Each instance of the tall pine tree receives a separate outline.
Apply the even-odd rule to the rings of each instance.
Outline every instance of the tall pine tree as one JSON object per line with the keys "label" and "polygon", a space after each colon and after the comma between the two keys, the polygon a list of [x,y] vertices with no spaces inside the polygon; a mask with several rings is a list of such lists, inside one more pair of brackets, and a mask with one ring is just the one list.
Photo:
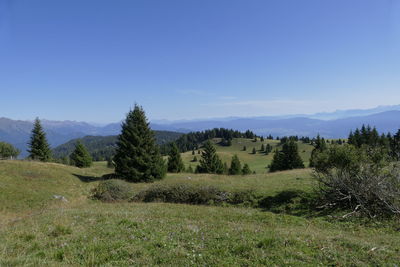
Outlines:
{"label": "tall pine tree", "polygon": [[198,173],[210,173],[223,174],[224,172],[224,166],[222,162],[216,153],[216,150],[210,141],[207,141],[204,145],[204,147],[202,153],[202,157],[200,160],[200,165],[197,166],[196,171]]}
{"label": "tall pine tree", "polygon": [[32,132],[31,137],[29,144],[29,158],[33,160],[37,160],[45,162],[47,162],[51,160],[51,151],[46,136],[46,134],[43,129],[40,120],[36,118]]}
{"label": "tall pine tree", "polygon": [[171,148],[169,153],[168,162],[168,172],[177,173],[182,172],[184,169],[184,165],[182,160],[181,155],[177,146],[175,142],[173,144],[172,142]]}
{"label": "tall pine tree", "polygon": [[75,146],[75,150],[73,152],[70,156],[70,163],[75,166],[81,168],[86,168],[91,166],[93,161],[91,156],[85,146],[79,141],[78,141]]}
{"label": "tall pine tree", "polygon": [[316,158],[318,154],[324,152],[327,148],[327,146],[324,138],[321,138],[319,134],[318,133],[317,139],[316,137],[314,148],[311,154],[310,163],[310,167],[314,167]]}
{"label": "tall pine tree", "polygon": [[132,182],[150,182],[164,178],[166,173],[166,168],[165,163],[160,154],[159,149],[155,142],[154,132],[150,128],[144,111],[141,106],[135,105],[135,108],[128,113],[126,119],[122,125],[122,131],[118,138],[116,153],[114,158],[115,168],[115,172],[117,176]]}
{"label": "tall pine tree", "polygon": [[239,175],[243,172],[242,171],[241,163],[237,155],[234,155],[232,158],[230,167],[228,172],[230,176],[231,175]]}

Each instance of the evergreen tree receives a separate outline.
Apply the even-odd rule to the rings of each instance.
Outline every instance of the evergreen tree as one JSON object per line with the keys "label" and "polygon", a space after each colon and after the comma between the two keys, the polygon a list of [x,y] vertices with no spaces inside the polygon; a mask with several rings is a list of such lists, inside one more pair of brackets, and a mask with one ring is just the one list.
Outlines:
{"label": "evergreen tree", "polygon": [[122,131],[118,138],[116,153],[114,158],[116,175],[131,182],[149,182],[161,179],[165,176],[166,170],[165,163],[161,156],[158,148],[155,143],[153,130],[151,130],[143,109],[135,104],[135,108],[128,113],[125,121],[122,125]]}
{"label": "evergreen tree", "polygon": [[265,145],[263,144],[262,143],[260,151],[263,152],[265,152]]}
{"label": "evergreen tree", "polygon": [[188,168],[187,169],[188,174],[189,173],[193,173],[194,172],[192,167],[190,164]]}
{"label": "evergreen tree", "polygon": [[244,145],[242,150],[245,151],[247,150],[247,147],[245,146]]}
{"label": "evergreen tree", "polygon": [[262,135],[260,138],[261,143],[262,142],[264,142],[264,137]]}
{"label": "evergreen tree", "polygon": [[319,133],[317,137],[317,139],[316,137],[314,148],[311,154],[310,163],[310,167],[314,167],[316,158],[319,153],[324,152],[327,148],[327,146],[325,142],[325,139],[320,137]]}
{"label": "evergreen tree", "polygon": [[268,144],[266,146],[265,152],[266,150],[266,154],[270,154],[268,153],[272,152],[272,145]]}
{"label": "evergreen tree", "polygon": [[46,138],[46,134],[42,128],[40,120],[37,117],[34,123],[34,126],[29,144],[30,149],[28,150],[29,154],[29,158],[33,160],[37,160],[41,161],[46,162],[51,160],[51,152],[50,147]]}
{"label": "evergreen tree", "polygon": [[298,147],[295,141],[290,139],[285,143],[283,144],[282,151],[280,151],[276,150],[273,160],[270,166],[270,172],[272,172],[282,170],[287,170],[300,168],[304,168],[304,164],[298,152]]}
{"label": "evergreen tree", "polygon": [[93,161],[91,156],[85,146],[79,141],[78,141],[75,146],[75,150],[73,152],[70,156],[70,164],[80,168],[86,168],[91,166]]}
{"label": "evergreen tree", "polygon": [[241,163],[237,155],[235,155],[232,157],[231,164],[229,170],[229,175],[240,175],[242,171]]}
{"label": "evergreen tree", "polygon": [[224,162],[223,167],[223,174],[229,174],[229,170],[228,166],[226,162]]}
{"label": "evergreen tree", "polygon": [[169,153],[168,164],[168,172],[177,173],[182,172],[184,169],[184,165],[182,160],[181,155],[177,146],[176,143],[172,143],[171,148]]}
{"label": "evergreen tree", "polygon": [[254,147],[252,151],[252,154],[256,154],[256,148]]}
{"label": "evergreen tree", "polygon": [[216,150],[210,141],[207,141],[204,145],[202,154],[202,158],[200,160],[200,165],[198,165],[196,169],[196,173],[211,173],[222,174],[224,171],[224,167],[222,162],[216,153]]}
{"label": "evergreen tree", "polygon": [[400,159],[400,128],[397,133],[392,137],[391,138],[390,146],[391,148],[391,154],[394,160],[399,161]]}
{"label": "evergreen tree", "polygon": [[192,158],[192,162],[197,162],[198,161],[197,156],[194,156],[193,160]]}
{"label": "evergreen tree", "polygon": [[248,164],[246,164],[248,163],[244,164],[242,171],[243,176],[244,175],[248,175],[252,173]]}
{"label": "evergreen tree", "polygon": [[[193,150],[192,153],[192,155],[195,155],[195,150]],[[176,143],[175,144],[176,146]]]}

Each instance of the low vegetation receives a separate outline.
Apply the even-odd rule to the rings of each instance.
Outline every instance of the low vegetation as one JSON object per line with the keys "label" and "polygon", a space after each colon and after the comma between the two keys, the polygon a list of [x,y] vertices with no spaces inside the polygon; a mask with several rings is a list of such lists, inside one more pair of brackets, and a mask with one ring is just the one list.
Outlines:
{"label": "low vegetation", "polygon": [[127,200],[133,197],[134,193],[131,187],[127,182],[120,180],[106,180],[100,182],[96,187],[91,190],[91,197],[94,199],[100,200],[104,202],[111,202],[118,201]]}
{"label": "low vegetation", "polygon": [[[152,203],[117,201],[110,204],[92,200],[91,193],[110,171],[105,162],[95,163],[92,167],[83,169],[51,163],[12,161],[0,161],[0,205],[1,209],[0,224],[0,265],[6,266],[25,265],[47,266],[74,265],[96,266],[103,265],[123,266],[130,265],[160,265],[164,266],[209,265],[388,265],[399,263],[400,238],[396,230],[396,222],[386,221],[339,220],[320,215],[315,216],[296,208],[313,189],[313,181],[309,169],[243,176],[231,176],[207,174],[168,174],[165,179],[152,184],[144,183],[131,184],[118,180],[133,189],[132,195],[148,191],[156,186],[170,189],[180,185],[186,185],[190,188],[218,188],[217,192],[243,192],[242,199],[249,199],[245,192],[264,197],[264,207],[239,207],[234,204],[222,205],[191,205],[171,203]],[[53,195],[63,195],[68,201],[56,200]],[[237,202],[243,202],[239,196]]]}

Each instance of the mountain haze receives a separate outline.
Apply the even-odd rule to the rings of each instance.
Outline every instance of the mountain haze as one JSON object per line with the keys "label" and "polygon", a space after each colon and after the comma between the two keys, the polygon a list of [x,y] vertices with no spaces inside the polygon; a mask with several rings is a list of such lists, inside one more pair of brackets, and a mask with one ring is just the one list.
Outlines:
{"label": "mountain haze", "polygon": [[[250,130],[259,135],[264,135],[283,136],[287,135],[312,136],[319,134],[327,138],[344,138],[348,136],[349,131],[364,124],[368,124],[372,126],[376,126],[380,132],[396,132],[400,127],[400,105],[395,106],[384,106],[366,110],[352,110],[338,111],[331,113],[321,113],[310,115],[297,115],[242,118],[235,117],[214,119],[175,121],[157,121],[157,123],[151,123],[152,130],[161,131],[169,131],[185,133],[192,131],[201,131],[214,128],[225,128],[243,131]],[[116,135],[120,133],[121,123],[113,123],[103,126],[97,126],[86,122],[64,121],[54,121],[42,120],[42,124],[47,134],[50,145],[54,148],[73,139],[80,138],[87,136],[105,136]],[[4,141],[12,144],[22,151],[22,156],[26,155],[27,145],[34,122],[28,121],[14,120],[6,118],[0,118],[0,141]]]}

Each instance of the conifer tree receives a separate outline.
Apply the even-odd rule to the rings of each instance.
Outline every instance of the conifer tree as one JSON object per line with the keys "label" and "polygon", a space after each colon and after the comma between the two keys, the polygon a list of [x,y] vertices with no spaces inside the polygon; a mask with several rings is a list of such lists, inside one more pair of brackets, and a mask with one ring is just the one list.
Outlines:
{"label": "conifer tree", "polygon": [[182,172],[184,169],[184,165],[182,160],[181,155],[177,146],[176,143],[172,143],[171,148],[169,153],[168,164],[168,172],[177,173]]}
{"label": "conifer tree", "polygon": [[235,155],[232,157],[231,164],[229,170],[229,175],[239,175],[243,172],[242,171],[241,163],[237,155]]}
{"label": "conifer tree", "polygon": [[327,148],[327,146],[324,138],[323,137],[322,139],[318,133],[316,140],[315,141],[315,146],[311,154],[310,163],[310,167],[314,167],[315,163],[315,160],[318,154],[325,151]]}
{"label": "conifer tree", "polygon": [[242,150],[245,151],[247,150],[247,147],[245,146],[244,145]]}
{"label": "conifer tree", "polygon": [[262,151],[260,152],[265,152],[265,145],[263,143],[260,150]]}
{"label": "conifer tree", "polygon": [[248,175],[252,173],[250,168],[248,164],[246,164],[248,163],[244,164],[242,171],[243,176],[244,175]]}
{"label": "conifer tree", "polygon": [[51,160],[51,151],[46,136],[46,134],[42,128],[40,120],[36,118],[32,132],[31,138],[29,144],[29,158],[33,160],[37,160],[45,162],[47,162]]}
{"label": "conifer tree", "polygon": [[196,173],[211,173],[222,174],[224,171],[224,167],[222,162],[216,153],[216,150],[210,141],[207,141],[204,145],[202,154],[202,158],[200,160],[200,165],[198,165],[196,169]]}
{"label": "conifer tree", "polygon": [[126,119],[122,124],[122,130],[117,142],[116,154],[114,158],[116,175],[131,182],[150,182],[164,178],[166,171],[165,163],[160,154],[158,147],[155,142],[154,133],[150,128],[144,111],[141,106],[135,105],[134,110],[131,110],[127,115]]}
{"label": "conifer tree", "polygon": [[400,159],[400,128],[397,133],[392,137],[390,137],[390,144],[392,157],[397,161],[399,161]]}
{"label": "conifer tree", "polygon": [[194,172],[192,167],[190,164],[188,168],[187,169],[188,174],[189,173],[193,173]]}
{"label": "conifer tree", "polygon": [[73,152],[70,156],[70,164],[80,168],[86,168],[91,166],[93,161],[91,156],[85,146],[79,141],[78,141],[75,146],[75,150]]}
{"label": "conifer tree", "polygon": [[270,172],[272,172],[282,170],[288,170],[300,168],[304,168],[304,164],[298,152],[298,147],[294,140],[288,140],[287,142],[283,144],[282,151],[280,151],[276,150],[274,155],[273,160],[270,166]]}
{"label": "conifer tree", "polygon": [[252,154],[256,154],[256,148],[254,147],[252,151]]}

